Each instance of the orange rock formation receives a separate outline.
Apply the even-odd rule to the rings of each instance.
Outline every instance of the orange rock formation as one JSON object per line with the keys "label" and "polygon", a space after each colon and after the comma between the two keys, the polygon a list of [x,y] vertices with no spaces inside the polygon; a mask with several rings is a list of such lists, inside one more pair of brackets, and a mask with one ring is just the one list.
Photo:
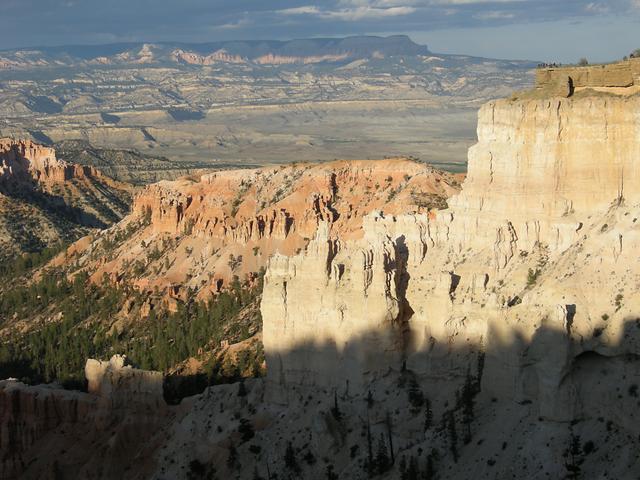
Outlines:
{"label": "orange rock formation", "polygon": [[[390,213],[427,211],[431,208],[445,206],[447,196],[458,191],[458,177],[414,161],[403,159],[390,159],[382,161],[339,161],[318,165],[302,164],[246,170],[225,171],[204,175],[197,181],[187,178],[171,182],[165,181],[147,187],[136,197],[131,215],[117,226],[102,234],[84,248],[73,247],[67,254],[78,257],[98,282],[107,274],[117,281],[126,276],[142,289],[169,291],[177,299],[189,287],[206,295],[220,290],[236,275],[244,279],[264,266],[269,256],[275,252],[291,255],[303,249],[314,236],[319,223],[328,222],[332,238],[358,238],[362,236],[362,217],[370,212],[380,210]],[[108,255],[97,255],[98,261],[90,254],[100,248],[101,243],[138,224],[144,216],[149,216],[150,222],[130,236]],[[143,272],[136,275],[134,266],[143,264]]]}

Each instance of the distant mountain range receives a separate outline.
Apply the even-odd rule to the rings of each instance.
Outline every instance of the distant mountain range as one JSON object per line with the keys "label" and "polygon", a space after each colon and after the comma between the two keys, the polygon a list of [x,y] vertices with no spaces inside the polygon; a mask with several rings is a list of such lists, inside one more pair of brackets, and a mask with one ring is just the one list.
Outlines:
{"label": "distant mountain range", "polygon": [[68,46],[5,50],[0,52],[0,69],[14,69],[87,65],[180,64],[207,65],[217,63],[248,63],[262,65],[334,63],[347,63],[355,60],[376,58],[380,59],[395,56],[418,56],[431,54],[427,46],[416,44],[408,36],[388,36],[390,37],[360,36],[342,38],[322,38],[285,41],[232,41],[192,44],[166,42],[156,43],[126,43],[90,46]]}
{"label": "distant mountain range", "polygon": [[[120,179],[145,182],[200,168],[259,165],[274,163],[388,156],[411,156],[459,170],[475,137],[476,106],[488,100],[532,86],[534,62],[489,59],[469,56],[434,53],[405,36],[362,36],[284,41],[235,41],[195,44],[168,42],[36,48],[0,51],[0,136],[32,139],[48,145],[70,142],[89,147],[59,149],[69,161],[87,162]],[[144,155],[117,153],[136,149]]]}

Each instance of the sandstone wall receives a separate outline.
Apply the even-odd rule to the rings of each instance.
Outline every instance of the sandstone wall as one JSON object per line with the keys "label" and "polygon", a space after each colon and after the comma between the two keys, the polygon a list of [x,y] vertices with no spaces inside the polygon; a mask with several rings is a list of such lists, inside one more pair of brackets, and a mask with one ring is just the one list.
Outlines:
{"label": "sandstone wall", "polygon": [[[165,181],[147,187],[135,198],[132,215],[114,230],[103,234],[109,236],[149,215],[150,224],[132,236],[100,264],[91,264],[90,249],[81,251],[98,281],[107,273],[115,278],[122,275],[133,262],[146,260],[148,252],[158,249],[162,257],[136,281],[141,288],[165,290],[174,284],[192,288],[205,297],[225,288],[235,275],[243,279],[262,269],[271,255],[277,253],[292,257],[314,237],[319,224],[327,223],[331,238],[357,238],[363,236],[362,219],[367,213],[384,207],[388,212],[423,211],[446,203],[446,198],[459,189],[459,177],[407,159],[389,159],[378,161],[339,161],[322,164],[299,164],[277,167],[217,172],[196,179],[185,178],[171,182]],[[95,248],[102,242],[99,237],[90,247]]]}
{"label": "sandstone wall", "polygon": [[52,385],[27,386],[13,379],[0,381],[0,479],[37,478],[119,478],[139,472],[145,463],[145,455],[140,455],[158,430],[172,419],[169,409],[162,398],[162,372],[144,371],[127,366],[125,357],[116,355],[106,362],[89,359],[86,365],[86,374],[89,385],[89,393],[65,390]]}
{"label": "sandstone wall", "polygon": [[622,87],[629,87],[640,84],[640,59],[634,58],[614,64],[567,67],[537,68],[535,81],[536,89],[549,92],[565,93],[569,79],[574,88]]}
{"label": "sandstone wall", "polygon": [[0,139],[0,179],[5,182],[18,180],[22,181],[31,180],[45,184],[63,183],[74,178],[95,177],[102,177],[97,170],[91,167],[75,164],[70,164],[56,158],[54,149],[26,140]]}
{"label": "sandstone wall", "polygon": [[[389,368],[399,371],[405,366],[421,377],[424,388],[441,401],[453,398],[467,371],[474,371],[481,351],[486,355],[482,390],[486,395],[532,403],[539,416],[562,421],[605,408],[573,380],[584,353],[616,360],[638,352],[638,337],[633,319],[640,308],[635,286],[640,277],[633,267],[640,242],[636,212],[640,202],[638,168],[640,133],[638,99],[588,97],[584,98],[491,102],[479,111],[478,142],[469,152],[469,170],[461,193],[449,200],[450,208],[427,215],[369,215],[364,222],[364,238],[331,243],[319,235],[306,252],[289,259],[274,257],[268,266],[263,299],[264,341],[271,391],[292,393],[312,382],[329,390],[348,384],[363,390]],[[628,419],[628,405],[616,399],[610,407],[620,419]],[[640,365],[633,362],[625,367],[640,374]],[[586,384],[606,381],[594,374]]]}
{"label": "sandstone wall", "polygon": [[133,409],[141,405],[162,411],[165,404],[163,397],[163,372],[148,371],[137,369],[129,365],[125,356],[115,355],[108,361],[88,359],[85,366],[85,374],[88,384],[88,392],[99,397],[108,403],[108,408]]}
{"label": "sandstone wall", "polygon": [[586,224],[589,214],[606,211],[611,206],[622,201],[633,202],[640,200],[640,173],[636,167],[640,148],[640,121],[637,114],[640,104],[639,98],[590,97],[582,99],[555,99],[514,102],[502,100],[484,105],[479,112],[478,143],[470,149],[468,176],[461,194],[450,201],[452,212],[466,226],[458,229],[465,243],[480,245],[487,241],[482,232],[492,232],[491,223],[504,222],[503,234],[506,241],[516,239],[510,229],[516,229],[518,244],[530,247],[540,241],[554,248],[563,248],[578,238],[580,225]]}

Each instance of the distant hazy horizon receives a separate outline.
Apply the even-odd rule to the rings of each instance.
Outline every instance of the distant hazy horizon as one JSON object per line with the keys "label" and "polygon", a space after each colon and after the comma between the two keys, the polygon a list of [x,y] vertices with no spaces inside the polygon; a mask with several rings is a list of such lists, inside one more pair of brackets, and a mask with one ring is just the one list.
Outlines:
{"label": "distant hazy horizon", "polygon": [[[0,4],[0,16],[16,21],[5,22],[0,43],[0,50],[65,45],[90,45],[129,42],[176,42],[197,43],[230,40],[287,40],[305,38],[369,35],[406,34],[418,43],[427,44],[433,52],[466,54],[491,58],[573,62],[582,57],[598,62],[615,60],[640,47],[640,0],[563,1],[548,0],[330,0],[316,3],[303,0],[275,0],[257,4],[250,0],[227,2],[220,0],[185,0],[178,2],[167,0],[113,0],[106,2],[95,0],[3,0]],[[28,18],[28,22],[18,20]]]}

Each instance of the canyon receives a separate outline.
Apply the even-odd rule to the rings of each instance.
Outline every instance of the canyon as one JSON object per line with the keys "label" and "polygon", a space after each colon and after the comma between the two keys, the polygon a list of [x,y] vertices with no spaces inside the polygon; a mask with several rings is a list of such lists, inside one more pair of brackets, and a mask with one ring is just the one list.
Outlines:
{"label": "canyon", "polygon": [[[636,478],[640,472],[637,420],[640,324],[636,254],[640,246],[637,159],[640,152],[639,96],[604,85],[569,96],[539,91],[485,103],[478,112],[477,142],[468,152],[468,173],[462,178],[410,160],[350,161],[218,172],[148,186],[136,196],[131,214],[109,229],[80,240],[51,262],[85,271],[93,281],[127,282],[176,308],[190,296],[215,297],[235,280],[251,284],[254,274],[265,266],[260,307],[266,376],[208,388],[171,406],[159,401],[158,373],[128,370],[122,357],[87,362],[88,392],[71,392],[48,386],[28,386],[11,379],[0,384],[4,478],[33,478],[81,469],[86,475],[102,478],[407,478],[524,478]],[[109,453],[118,445],[119,431],[139,419],[136,441],[127,435],[127,469],[114,455],[101,462],[90,461],[90,451],[74,439],[91,424],[91,437]],[[124,399],[133,404],[106,430],[95,420]],[[52,401],[56,406],[53,423],[41,423]],[[134,380],[108,385],[122,374]],[[105,394],[114,405],[98,405]],[[60,450],[77,452],[73,458]]]}
{"label": "canyon", "polygon": [[130,185],[112,180],[93,167],[66,162],[57,158],[55,150],[29,141],[9,139],[0,139],[0,244],[3,258],[10,258],[18,253],[30,252],[62,243],[72,242],[92,231],[102,228],[119,220],[127,213],[133,189]]}
{"label": "canyon", "polygon": [[[134,199],[131,215],[118,224],[82,242],[86,249],[76,245],[69,248],[65,259],[89,270],[96,279],[101,279],[105,273],[119,278],[130,277],[139,289],[167,291],[173,284],[172,295],[179,296],[189,289],[208,297],[229,284],[235,275],[243,279],[265,267],[270,256],[276,252],[289,255],[302,251],[314,236],[319,225],[328,224],[333,238],[349,238],[363,236],[362,221],[369,212],[380,209],[392,212],[411,211],[420,212],[445,206],[447,197],[458,190],[462,176],[437,170],[428,165],[407,159],[391,159],[382,161],[340,161],[317,164],[302,163],[285,166],[223,171],[171,181],[164,181],[145,187]],[[106,254],[104,245],[111,237],[125,237],[125,231],[147,214],[149,218],[148,226],[135,232]],[[148,257],[140,274],[134,274],[136,262],[144,259],[145,251]]]}

